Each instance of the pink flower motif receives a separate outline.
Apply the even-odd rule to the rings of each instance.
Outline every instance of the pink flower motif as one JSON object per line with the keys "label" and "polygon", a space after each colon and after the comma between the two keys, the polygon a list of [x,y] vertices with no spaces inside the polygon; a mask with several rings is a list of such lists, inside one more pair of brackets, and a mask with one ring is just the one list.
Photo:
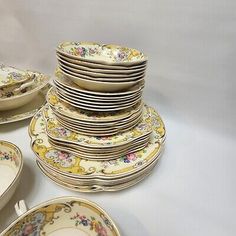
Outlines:
{"label": "pink flower motif", "polygon": [[26,226],[24,227],[22,236],[26,236],[31,234],[32,233],[33,233],[34,228],[32,224],[26,224],[28,225],[24,225]]}
{"label": "pink flower motif", "polygon": [[130,153],[126,155],[124,159],[125,164],[126,163],[130,163],[131,161],[135,161],[137,158],[136,154],[134,153]]}
{"label": "pink flower motif", "polygon": [[68,153],[63,152],[59,152],[58,157],[60,160],[66,160],[68,157],[69,156]]}
{"label": "pink flower motif", "polygon": [[106,230],[105,227],[101,226],[103,225],[96,224],[96,229],[95,230],[98,234],[100,236],[107,236],[108,235]]}

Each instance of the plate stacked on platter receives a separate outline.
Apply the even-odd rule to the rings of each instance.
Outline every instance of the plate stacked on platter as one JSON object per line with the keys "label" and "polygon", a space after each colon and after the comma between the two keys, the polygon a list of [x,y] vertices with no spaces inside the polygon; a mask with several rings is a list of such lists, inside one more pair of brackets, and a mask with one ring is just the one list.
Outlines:
{"label": "plate stacked on platter", "polygon": [[[8,123],[28,118],[33,116],[39,107],[45,103],[45,93],[49,90],[47,85],[49,81],[49,77],[37,72],[26,70],[22,70],[9,66],[1,64],[0,67],[0,124]],[[35,101],[30,104],[28,104],[32,101]]]}
{"label": "plate stacked on platter", "polygon": [[[83,42],[81,43],[63,43],[58,46],[57,51],[59,67],[56,72],[55,87],[50,89],[47,95],[48,104],[39,111],[32,120],[29,132],[32,139],[32,148],[37,156],[37,163],[42,172],[52,180],[58,184],[74,190],[90,192],[101,191],[114,191],[126,188],[135,184],[151,173],[159,158],[162,151],[165,138],[165,130],[164,125],[159,115],[154,109],[143,103],[142,96],[147,59],[145,55],[136,50],[113,45],[105,45]],[[91,87],[91,81],[97,85]],[[137,73],[142,75],[137,79]]]}

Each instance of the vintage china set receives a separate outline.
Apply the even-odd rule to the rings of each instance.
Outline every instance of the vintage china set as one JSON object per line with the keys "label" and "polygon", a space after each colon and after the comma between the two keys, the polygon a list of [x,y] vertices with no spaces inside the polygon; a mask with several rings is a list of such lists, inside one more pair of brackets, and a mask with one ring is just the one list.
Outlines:
{"label": "vintage china set", "polygon": [[[157,163],[164,148],[165,128],[162,120],[154,109],[143,103],[142,96],[144,85],[144,77],[134,85],[124,90],[112,91],[99,91],[89,90],[81,84],[76,82],[60,67],[56,71],[54,81],[55,86],[49,90],[46,97],[48,103],[39,110],[33,118],[29,127],[32,149],[36,155],[36,162],[43,174],[59,185],[72,190],[84,192],[115,191],[127,188],[137,183],[149,175]],[[136,73],[146,69],[147,57],[136,50],[113,45],[105,45],[84,42],[80,43],[66,43],[58,45],[57,54],[59,64],[66,60],[67,69],[74,68],[80,73],[93,76],[97,78],[102,73],[106,79],[123,83],[120,79],[135,77]]]}
{"label": "vintage china set", "polygon": [[[3,65],[0,66],[0,124],[8,123],[28,118],[33,116],[29,126],[29,134],[31,138],[31,147],[36,157],[37,166],[45,176],[61,187],[80,192],[119,191],[135,185],[150,175],[157,164],[164,149],[165,138],[166,134],[164,123],[158,113],[151,107],[144,103],[142,95],[145,83],[145,77],[147,65],[147,56],[135,49],[118,46],[87,42],[63,42],[56,49],[58,64],[54,80],[54,87],[48,84],[50,78],[38,72],[26,71]],[[45,202],[28,210],[23,200],[19,202],[14,206],[19,217],[1,233],[0,236],[23,235],[64,235],[119,236],[120,234],[115,224],[107,213],[97,205],[87,200],[74,197],[62,197]],[[0,141],[0,210],[11,198],[19,182],[23,164],[22,152],[14,145],[5,141]]]}
{"label": "vintage china set", "polygon": [[22,70],[9,66],[4,65],[0,65],[0,124],[4,124],[21,120],[26,119],[33,116],[38,109],[45,103],[45,94],[49,87],[48,88],[49,77],[37,72],[26,70]]}
{"label": "vintage china set", "polygon": [[56,198],[38,205],[27,211],[27,208],[21,200],[15,207],[19,217],[0,234],[1,236],[38,235],[63,236],[63,235],[78,236],[76,235],[87,236],[120,236],[118,229],[111,217],[98,205],[90,201],[76,197],[63,197],[59,198]]}

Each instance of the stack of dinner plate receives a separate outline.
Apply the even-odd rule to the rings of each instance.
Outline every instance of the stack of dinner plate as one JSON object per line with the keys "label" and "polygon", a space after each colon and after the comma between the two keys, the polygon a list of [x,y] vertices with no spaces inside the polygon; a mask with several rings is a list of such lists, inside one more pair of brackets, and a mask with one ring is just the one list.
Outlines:
{"label": "stack of dinner plate", "polygon": [[75,43],[67,42],[60,44],[57,48],[57,55],[59,67],[56,71],[54,81],[55,87],[51,88],[47,95],[47,104],[35,116],[30,125],[30,135],[32,139],[32,148],[37,155],[37,163],[42,172],[55,182],[65,187],[80,191],[113,191],[123,189],[136,183],[151,173],[160,156],[165,138],[165,130],[162,120],[156,111],[143,102],[142,97],[147,61],[147,57],[142,53],[134,49],[119,46],[85,42]]}

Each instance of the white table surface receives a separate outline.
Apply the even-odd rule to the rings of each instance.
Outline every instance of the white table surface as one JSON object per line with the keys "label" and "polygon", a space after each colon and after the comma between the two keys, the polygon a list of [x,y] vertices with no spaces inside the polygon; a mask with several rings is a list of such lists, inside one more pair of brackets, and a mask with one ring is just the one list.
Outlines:
{"label": "white table surface", "polygon": [[69,0],[65,1],[51,0],[32,1],[22,0],[1,1],[0,28],[0,61],[22,68],[31,68],[51,75],[56,66],[55,48],[58,43],[65,40],[81,41],[85,40],[120,44],[140,49],[146,53],[149,58],[145,96],[147,103],[157,108],[166,125],[167,131],[166,150],[160,162],[152,174],[146,180],[131,188],[120,192],[110,193],[87,194],[71,192],[56,185],[41,174],[35,163],[35,157],[30,148],[30,139],[27,132],[29,120],[0,126],[0,138],[15,143],[22,149],[24,157],[24,168],[21,182],[14,197],[0,213],[0,231],[15,218],[14,207],[15,202],[24,198],[30,206],[58,196],[74,195],[92,200],[104,208],[117,223],[123,236],[236,236],[235,216],[236,212],[236,157],[235,153],[236,139],[236,79],[236,53],[236,33],[235,20],[236,4],[235,0],[165,0],[87,1]]}
{"label": "white table surface", "polygon": [[[0,226],[1,230],[16,217],[13,208],[16,201],[23,199],[31,206],[54,197],[70,195],[82,197],[94,201],[104,208],[113,218],[117,223],[123,235],[227,235],[234,235],[235,223],[235,194],[234,190],[235,178],[235,167],[236,161],[234,153],[234,140],[204,127],[186,123],[170,116],[167,109],[161,107],[162,116],[166,124],[168,135],[164,155],[152,175],[142,182],[131,188],[123,191],[112,193],[96,193],[89,194],[72,192],[59,187],[41,174],[35,163],[35,156],[30,148],[30,141],[27,131],[29,120],[7,125],[1,128],[0,139],[4,139],[15,143],[22,149],[24,157],[24,167],[21,182],[14,197],[0,213]],[[153,100],[148,102],[152,104]]]}

